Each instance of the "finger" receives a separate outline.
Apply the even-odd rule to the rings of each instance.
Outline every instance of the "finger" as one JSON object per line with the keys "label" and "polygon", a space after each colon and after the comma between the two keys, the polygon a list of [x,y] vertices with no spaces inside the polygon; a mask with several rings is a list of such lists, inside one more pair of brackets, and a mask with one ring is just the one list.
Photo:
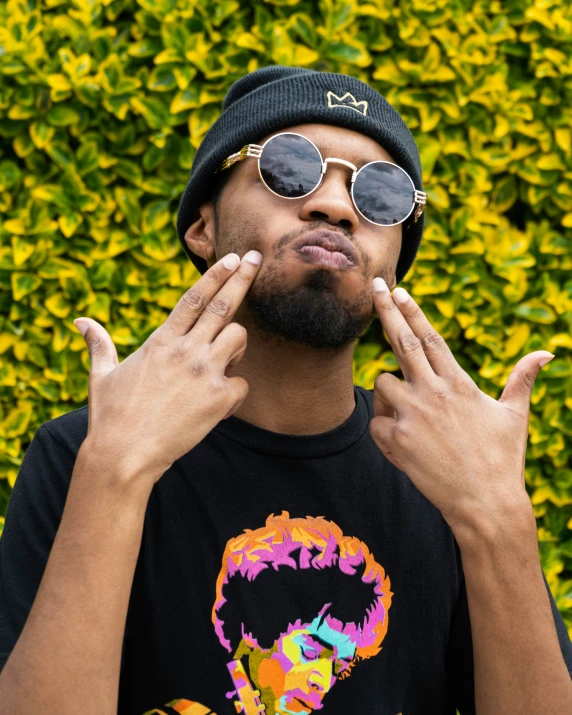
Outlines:
{"label": "finger", "polygon": [[405,380],[409,382],[433,377],[434,373],[426,357],[419,340],[410,327],[395,303],[384,280],[380,278],[374,278],[374,284],[373,301],[376,312],[379,317],[403,373]]}
{"label": "finger", "polygon": [[395,289],[393,293],[393,300],[409,326],[420,342],[427,360],[436,374],[442,377],[447,377],[452,371],[456,372],[462,370],[442,336],[435,330],[419,306],[406,290],[400,287]]}
{"label": "finger", "polygon": [[390,400],[384,393],[384,389],[383,385],[388,383],[391,378],[399,382],[398,378],[388,373],[383,373],[377,377],[374,386],[374,394],[373,407],[375,416],[395,417],[395,409],[392,402]]}
{"label": "finger", "polygon": [[232,368],[239,364],[243,358],[246,350],[246,346],[242,347],[244,348],[238,350],[231,358],[226,365],[225,372],[228,368]]}
{"label": "finger", "polygon": [[396,416],[404,410],[408,397],[406,393],[407,385],[395,376],[389,373],[383,373],[376,378],[374,385],[374,414],[377,416],[391,417]]}
{"label": "finger", "polygon": [[386,403],[374,393],[374,414],[377,418],[377,416],[395,417],[395,410],[391,406]]}
{"label": "finger", "polygon": [[212,342],[226,325],[232,320],[239,306],[259,271],[262,260],[261,254],[257,251],[249,251],[243,258],[238,269],[211,300],[207,304],[204,310],[193,328],[193,335],[206,342]]}
{"label": "finger", "polygon": [[230,409],[223,419],[226,419],[235,414],[238,409],[240,408],[244,401],[244,399],[242,399],[235,404],[233,408]]}
{"label": "finger", "polygon": [[90,359],[90,377],[92,378],[100,375],[104,376],[117,367],[119,361],[116,347],[106,329],[93,319],[89,318],[82,318],[81,320],[77,319],[73,323],[83,335],[88,348]]}
{"label": "finger", "polygon": [[385,449],[388,448],[391,443],[391,436],[396,419],[385,416],[378,416],[371,420],[369,425],[370,433],[377,445]]}
{"label": "finger", "polygon": [[211,347],[213,359],[221,363],[224,368],[237,364],[243,355],[247,345],[247,331],[241,324],[233,322],[226,326],[220,333],[213,342]]}
{"label": "finger", "polygon": [[509,375],[502,394],[498,401],[520,413],[524,416],[528,416],[532,391],[539,372],[555,356],[547,351],[536,351],[525,356],[518,361]]}
{"label": "finger", "polygon": [[399,453],[400,451],[393,437],[396,424],[396,420],[385,416],[376,417],[370,421],[369,428],[372,438],[385,457],[401,471],[405,471]]}
{"label": "finger", "polygon": [[240,257],[235,253],[229,253],[208,269],[196,283],[183,294],[164,323],[154,333],[166,333],[173,338],[186,335],[194,325],[203,312],[206,306],[235,272],[240,265]]}
{"label": "finger", "polygon": [[229,384],[234,399],[233,401],[233,405],[222,419],[225,419],[230,416],[239,408],[246,398],[248,394],[249,388],[247,381],[244,378],[236,376],[238,377],[225,378]]}

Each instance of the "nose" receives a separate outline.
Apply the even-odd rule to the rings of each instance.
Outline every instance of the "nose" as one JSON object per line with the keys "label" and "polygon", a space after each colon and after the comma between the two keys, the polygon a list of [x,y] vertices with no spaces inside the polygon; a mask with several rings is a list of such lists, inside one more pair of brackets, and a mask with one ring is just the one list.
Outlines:
{"label": "nose", "polygon": [[335,679],[333,675],[331,664],[330,667],[322,667],[313,670],[308,678],[308,685],[313,691],[319,694],[320,698],[323,698],[326,693],[330,690]]}
{"label": "nose", "polygon": [[352,233],[358,228],[360,220],[350,196],[352,169],[341,165],[328,164],[328,168],[318,189],[308,196],[300,208],[300,218],[309,221],[321,220],[351,231]]}

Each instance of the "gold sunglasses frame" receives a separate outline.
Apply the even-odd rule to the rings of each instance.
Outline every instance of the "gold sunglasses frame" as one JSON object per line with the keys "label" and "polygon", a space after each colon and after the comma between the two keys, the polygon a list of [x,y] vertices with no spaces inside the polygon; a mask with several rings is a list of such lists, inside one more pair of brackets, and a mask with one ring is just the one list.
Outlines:
{"label": "gold sunglasses frame", "polygon": [[[339,158],[331,157],[323,158],[319,149],[312,141],[303,135],[293,132],[281,132],[268,138],[263,145],[247,144],[239,151],[227,157],[215,173],[218,173],[247,158],[257,158],[259,176],[265,187],[273,194],[287,200],[294,200],[307,197],[321,186],[329,162],[341,164],[352,169],[351,188],[350,194],[355,208],[365,220],[377,226],[391,226],[398,225],[407,220],[417,205],[414,216],[414,223],[416,223],[426,207],[427,197],[426,193],[415,189],[414,183],[408,173],[396,163],[380,160],[369,162],[359,169],[350,162]],[[316,186],[310,192],[298,197],[286,197],[273,191],[264,180],[260,168],[260,158],[265,147],[271,140],[284,135],[298,136],[306,140],[316,149],[322,165],[320,178]],[[393,224],[380,224],[370,220],[362,213],[356,203],[353,192],[355,182],[359,173],[368,166],[377,163],[386,163],[396,167],[402,171],[410,182],[413,190],[413,200],[411,208],[407,215],[400,221]]]}

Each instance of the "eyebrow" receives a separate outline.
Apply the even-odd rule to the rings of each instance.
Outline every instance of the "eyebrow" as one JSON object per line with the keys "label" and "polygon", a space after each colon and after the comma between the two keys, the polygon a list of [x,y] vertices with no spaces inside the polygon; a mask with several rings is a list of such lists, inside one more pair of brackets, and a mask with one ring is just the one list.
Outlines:
{"label": "eyebrow", "polygon": [[[334,651],[334,645],[322,639],[314,634],[307,634],[306,637],[318,643],[323,647],[329,650]],[[337,659],[347,663],[352,661],[354,657],[349,656],[343,657]]]}
{"label": "eyebrow", "polygon": [[307,638],[308,638],[317,643],[321,645],[321,646],[330,650],[333,650],[333,644],[327,642],[322,639],[316,635],[314,634],[305,634]]}

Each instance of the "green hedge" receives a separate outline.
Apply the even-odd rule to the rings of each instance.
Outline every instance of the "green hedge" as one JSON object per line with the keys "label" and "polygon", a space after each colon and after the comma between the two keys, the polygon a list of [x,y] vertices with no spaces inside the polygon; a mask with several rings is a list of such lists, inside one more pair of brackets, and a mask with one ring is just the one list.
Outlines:
{"label": "green hedge", "polygon": [[[548,0],[493,2],[430,0],[351,2],[163,0],[12,0],[0,4],[0,509],[3,514],[24,453],[39,425],[86,403],[90,356],[71,320],[86,314],[107,327],[123,360],[159,326],[197,274],[182,250],[175,232],[176,211],[197,146],[220,111],[220,102],[231,83],[247,72],[268,64],[290,64],[355,75],[380,90],[402,115],[419,143],[428,198],[427,229],[416,263],[405,283],[480,388],[497,398],[515,361],[530,351],[547,348],[557,356],[540,374],[533,395],[526,479],[536,513],[542,565],[572,635],[572,325],[572,6]],[[355,381],[369,388],[380,370],[399,371],[377,322],[360,342],[356,352]]]}

